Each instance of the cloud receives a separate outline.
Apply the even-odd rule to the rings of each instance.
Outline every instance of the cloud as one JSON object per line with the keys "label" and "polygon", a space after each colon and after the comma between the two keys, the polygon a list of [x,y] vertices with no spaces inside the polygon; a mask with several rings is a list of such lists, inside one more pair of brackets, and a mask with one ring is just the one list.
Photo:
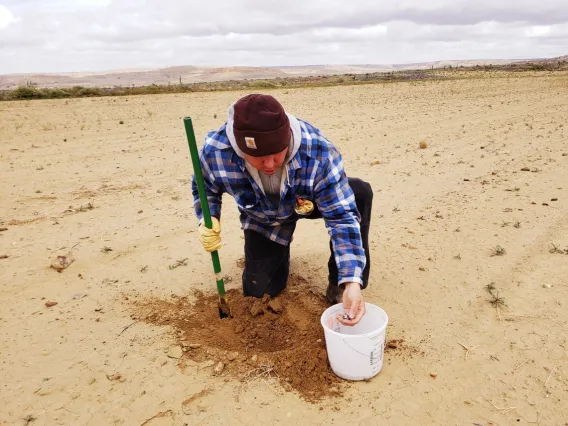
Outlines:
{"label": "cloud", "polygon": [[428,0],[386,0],[379,2],[368,0],[346,2],[342,0],[289,0],[285,3],[263,0],[211,0],[205,1],[141,0],[0,0],[0,59],[0,73],[21,72],[53,72],[178,65],[294,65],[324,63],[399,63],[446,59],[510,58],[557,56],[568,53],[568,10],[564,0],[537,2],[533,0]]}
{"label": "cloud", "polygon": [[7,27],[11,24],[18,21],[18,19],[14,17],[8,8],[0,4],[0,29],[3,29]]}

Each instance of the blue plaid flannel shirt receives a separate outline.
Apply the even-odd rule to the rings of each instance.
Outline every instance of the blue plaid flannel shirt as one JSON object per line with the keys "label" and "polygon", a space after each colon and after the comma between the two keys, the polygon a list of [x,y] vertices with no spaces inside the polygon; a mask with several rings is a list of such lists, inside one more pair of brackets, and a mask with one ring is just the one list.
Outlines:
{"label": "blue plaid flannel shirt", "polygon": [[[331,238],[335,258],[338,269],[338,284],[349,282],[363,283],[362,276],[366,261],[360,230],[360,217],[356,207],[355,197],[345,173],[341,156],[337,149],[323,136],[319,130],[308,123],[298,119],[301,127],[301,143],[299,149],[287,164],[287,178],[280,195],[280,205],[274,206],[246,169],[245,160],[236,154],[225,132],[226,124],[219,129],[208,134],[200,154],[200,159],[211,215],[220,219],[221,211],[222,193],[229,193],[236,201],[240,214],[242,229],[256,231],[275,242],[284,245],[289,245],[296,222],[300,217],[294,210],[297,197],[312,200],[317,206],[322,215]],[[203,216],[195,179],[193,177],[192,186],[195,211],[200,221]]]}

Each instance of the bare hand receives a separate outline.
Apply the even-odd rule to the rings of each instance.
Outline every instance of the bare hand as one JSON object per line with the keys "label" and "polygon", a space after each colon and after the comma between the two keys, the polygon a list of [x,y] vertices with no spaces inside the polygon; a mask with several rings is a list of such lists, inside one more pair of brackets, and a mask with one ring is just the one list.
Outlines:
{"label": "bare hand", "polygon": [[343,294],[344,314],[337,314],[337,320],[346,326],[354,326],[359,322],[365,313],[365,303],[361,293],[361,287],[358,282],[345,283],[345,290]]}

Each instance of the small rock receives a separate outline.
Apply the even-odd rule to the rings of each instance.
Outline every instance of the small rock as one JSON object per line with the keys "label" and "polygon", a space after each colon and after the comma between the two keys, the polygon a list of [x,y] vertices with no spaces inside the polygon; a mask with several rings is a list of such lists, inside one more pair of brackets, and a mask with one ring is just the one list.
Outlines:
{"label": "small rock", "polygon": [[201,348],[202,345],[197,343],[191,343],[188,341],[181,341],[181,345],[185,348],[196,349]]}
{"label": "small rock", "polygon": [[62,255],[57,256],[57,258],[53,260],[51,264],[51,268],[55,269],[58,272],[60,272],[67,268],[70,264],[74,262],[75,259],[69,254],[64,256]]}
{"label": "small rock", "polygon": [[271,299],[271,297],[267,294],[266,294],[262,297],[261,301],[263,304],[267,304]]}
{"label": "small rock", "polygon": [[175,346],[170,348],[167,354],[168,357],[171,358],[178,359],[182,357],[183,353],[182,348],[179,346]]}
{"label": "small rock", "polygon": [[0,259],[6,259],[10,256],[3,254],[5,255],[0,255]]}
{"label": "small rock", "polygon": [[49,308],[54,306],[58,304],[58,302],[52,301],[47,301],[49,302],[45,302],[45,306]]}
{"label": "small rock", "polygon": [[274,299],[269,302],[267,307],[269,311],[270,311],[277,314],[282,313],[283,309],[281,304],[279,300],[278,299]]}
{"label": "small rock", "polygon": [[545,288],[551,289],[552,287],[552,285],[548,284],[543,284],[542,287]]}
{"label": "small rock", "polygon": [[234,330],[235,334],[239,334],[243,332],[244,332],[245,329],[243,325],[241,324],[237,324]]}
{"label": "small rock", "polygon": [[376,160],[374,161],[373,161],[369,164],[372,166],[381,164],[380,161],[381,160]]}
{"label": "small rock", "polygon": [[6,231],[9,229],[5,227],[1,227],[0,230],[0,232]]}
{"label": "small rock", "polygon": [[551,201],[558,201],[558,198],[551,198]]}
{"label": "small rock", "polygon": [[208,368],[214,366],[215,364],[213,360],[209,360],[205,361],[202,365],[202,368]]}
{"label": "small rock", "polygon": [[213,373],[215,375],[220,375],[223,371],[225,366],[224,366],[223,362],[219,362],[215,367]]}
{"label": "small rock", "polygon": [[520,171],[530,171],[530,168],[526,167],[524,167],[520,169],[522,170]]}
{"label": "small rock", "polygon": [[227,359],[230,361],[234,361],[238,356],[238,352],[231,352],[227,354]]}
{"label": "small rock", "polygon": [[257,355],[253,355],[251,358],[252,363],[253,362],[256,362],[258,360],[258,356]]}
{"label": "small rock", "polygon": [[106,375],[107,379],[111,381],[120,380],[122,378],[121,374],[117,373],[110,375],[108,374]]}
{"label": "small rock", "polygon": [[438,374],[434,372],[430,372],[430,376],[433,378],[436,378]]}

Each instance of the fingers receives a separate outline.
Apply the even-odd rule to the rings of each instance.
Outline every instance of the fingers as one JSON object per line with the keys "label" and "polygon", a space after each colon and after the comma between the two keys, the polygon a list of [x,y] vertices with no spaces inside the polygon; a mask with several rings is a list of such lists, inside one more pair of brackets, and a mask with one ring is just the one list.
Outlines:
{"label": "fingers", "polygon": [[345,314],[337,314],[337,319],[342,325],[349,326],[353,326],[360,322],[365,313],[365,303],[361,298],[354,303],[349,307],[351,308],[345,307]]}

